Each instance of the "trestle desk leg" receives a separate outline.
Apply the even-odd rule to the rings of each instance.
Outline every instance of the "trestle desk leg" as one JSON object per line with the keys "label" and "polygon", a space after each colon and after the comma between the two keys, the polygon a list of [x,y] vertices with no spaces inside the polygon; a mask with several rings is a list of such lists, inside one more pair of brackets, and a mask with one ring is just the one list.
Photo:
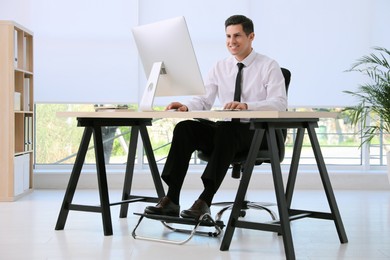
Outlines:
{"label": "trestle desk leg", "polygon": [[297,174],[302,147],[305,129],[303,128],[298,128],[297,134],[295,140],[294,145],[290,167],[287,184],[286,187],[286,199],[288,208],[290,209],[291,207],[292,200]]}
{"label": "trestle desk leg", "polygon": [[270,152],[271,165],[275,192],[279,214],[281,229],[281,234],[283,237],[284,246],[286,258],[289,260],[295,260],[295,255],[291,231],[289,216],[285,194],[281,170],[280,161],[278,153],[277,143],[276,139],[275,128],[271,125],[267,123],[267,129],[266,134],[268,145]]}
{"label": "trestle desk leg", "polygon": [[340,214],[334,194],[329,177],[323,157],[321,151],[317,136],[316,137],[315,129],[316,123],[308,123],[308,133],[317,164],[320,174],[323,185],[327,198],[331,212],[334,218],[335,225],[338,233],[339,238],[341,243],[347,243],[348,239],[344,228]]}
{"label": "trestle desk leg", "polygon": [[92,133],[92,128],[87,126],[84,130],[80,145],[72,171],[68,184],[60,211],[55,228],[55,230],[63,230],[66,222],[69,211],[69,206],[72,202],[80,175],[88,148],[90,141]]}
{"label": "trestle desk leg", "polygon": [[98,185],[100,198],[100,203],[102,218],[104,233],[104,235],[108,236],[113,234],[111,217],[109,197],[108,188],[107,178],[105,165],[103,144],[102,137],[101,127],[96,125],[93,129],[94,135],[94,141],[95,153],[97,172]]}
{"label": "trestle desk leg", "polygon": [[[131,190],[134,170],[134,166],[137,148],[138,139],[139,127],[140,126],[132,126],[131,129],[131,134],[129,147],[126,167],[124,183],[122,197],[122,201],[128,200],[131,193]],[[125,203],[121,205],[120,212],[120,218],[125,218],[127,217],[129,204]]]}

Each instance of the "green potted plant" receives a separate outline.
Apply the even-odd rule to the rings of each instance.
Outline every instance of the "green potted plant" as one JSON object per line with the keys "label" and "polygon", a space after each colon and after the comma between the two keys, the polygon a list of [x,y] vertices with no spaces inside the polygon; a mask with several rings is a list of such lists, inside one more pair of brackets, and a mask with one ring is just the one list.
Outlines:
{"label": "green potted plant", "polygon": [[[345,91],[343,92],[354,96],[358,101],[357,105],[344,108],[350,114],[352,126],[362,124],[360,130],[363,138],[361,143],[370,142],[381,130],[385,134],[390,134],[390,57],[390,51],[384,48],[378,47],[373,47],[376,53],[372,53],[357,60],[348,71],[356,71],[362,73],[369,78],[369,82],[364,84],[360,85],[356,91]],[[390,152],[387,151],[388,178],[390,182]],[[366,119],[371,119],[367,121]]]}

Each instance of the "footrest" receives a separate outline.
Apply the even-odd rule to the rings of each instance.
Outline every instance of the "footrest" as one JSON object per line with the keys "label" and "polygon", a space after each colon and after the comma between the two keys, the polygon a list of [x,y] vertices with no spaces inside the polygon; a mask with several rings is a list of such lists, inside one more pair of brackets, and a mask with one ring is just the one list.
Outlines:
{"label": "footrest", "polygon": [[[226,225],[224,225],[223,221],[214,221],[210,214],[205,214],[199,217],[199,219],[193,219],[162,215],[147,214],[141,213],[134,213],[134,215],[141,216],[137,224],[132,233],[133,239],[138,239],[159,242],[181,245],[189,241],[195,235],[205,235],[211,237],[218,237],[222,232],[222,228]],[[185,233],[189,234],[189,237],[181,241],[177,241],[140,236],[136,234],[136,230],[144,218],[160,221],[165,227],[172,231],[176,232]],[[194,225],[193,229],[181,229],[172,227],[170,224]],[[213,227],[215,228],[214,232],[209,232],[196,230],[201,226],[208,227]]]}

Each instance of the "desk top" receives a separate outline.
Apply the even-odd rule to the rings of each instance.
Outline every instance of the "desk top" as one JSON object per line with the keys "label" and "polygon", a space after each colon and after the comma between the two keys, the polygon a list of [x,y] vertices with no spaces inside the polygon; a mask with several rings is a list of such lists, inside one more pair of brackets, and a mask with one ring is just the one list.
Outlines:
{"label": "desk top", "polygon": [[140,112],[136,111],[110,111],[88,112],[57,112],[57,117],[66,117],[89,118],[272,118],[276,119],[281,118],[336,118],[338,114],[337,112],[300,112],[286,111],[282,112],[278,111],[218,111],[212,110],[210,111],[191,111],[187,112],[167,111]]}

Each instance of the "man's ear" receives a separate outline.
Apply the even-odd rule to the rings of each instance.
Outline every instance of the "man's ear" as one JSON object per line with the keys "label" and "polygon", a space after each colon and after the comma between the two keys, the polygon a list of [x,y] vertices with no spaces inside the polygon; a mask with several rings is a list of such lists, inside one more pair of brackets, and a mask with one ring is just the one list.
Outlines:
{"label": "man's ear", "polygon": [[255,37],[255,35],[253,31],[249,36],[250,40],[253,41]]}

